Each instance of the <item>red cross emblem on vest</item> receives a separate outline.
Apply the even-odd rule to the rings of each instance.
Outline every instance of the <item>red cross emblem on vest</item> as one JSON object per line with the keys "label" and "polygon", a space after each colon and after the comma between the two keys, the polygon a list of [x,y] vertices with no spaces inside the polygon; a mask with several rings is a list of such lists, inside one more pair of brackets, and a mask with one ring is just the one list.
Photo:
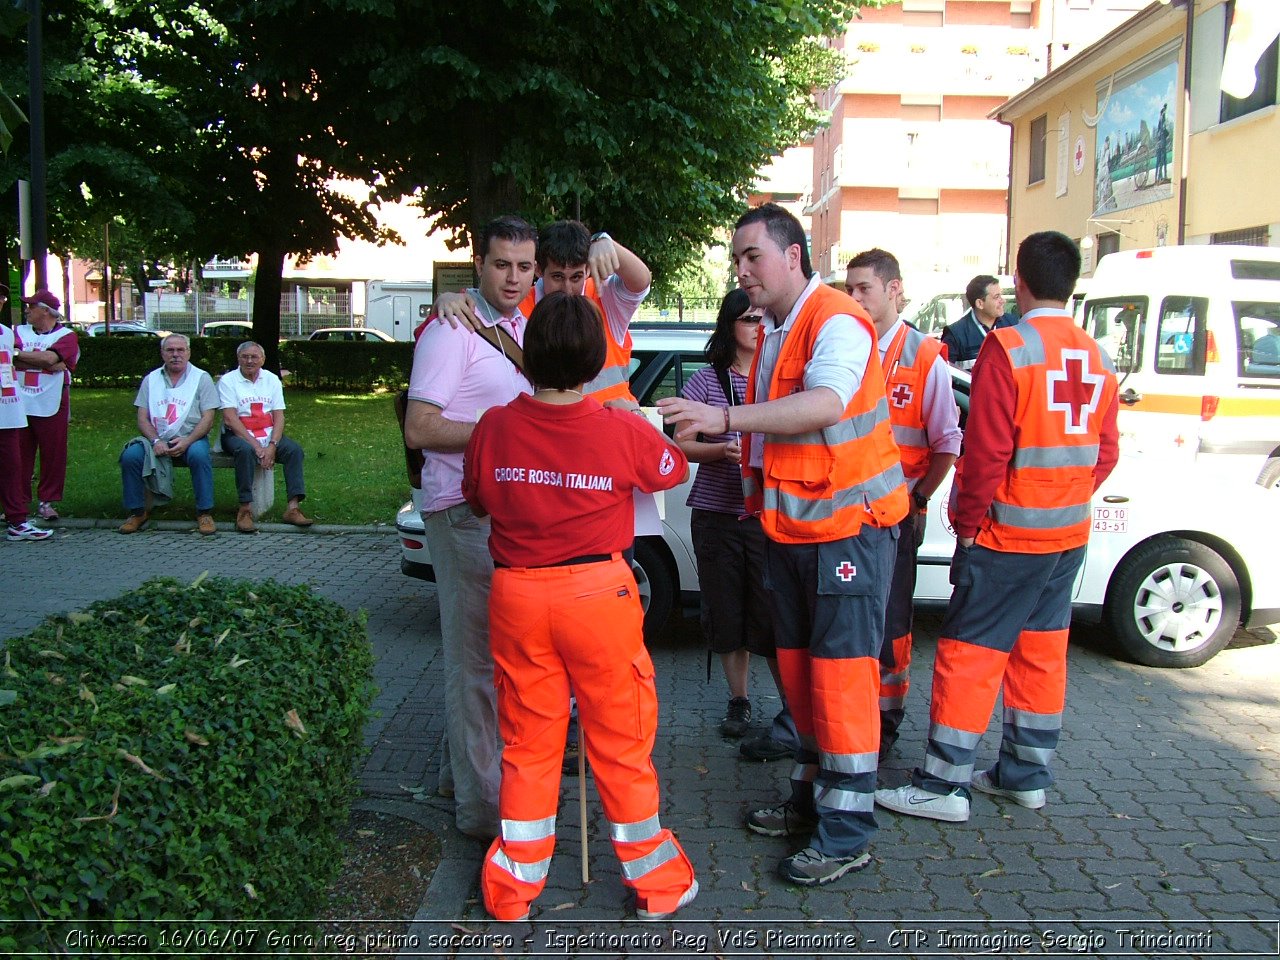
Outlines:
{"label": "red cross emblem on vest", "polygon": [[891,399],[894,406],[900,408],[904,408],[913,402],[914,396],[913,391],[909,385],[904,383],[899,383],[893,389],[891,395]]}
{"label": "red cross emblem on vest", "polygon": [[848,582],[856,577],[857,571],[856,566],[845,560],[840,563],[835,569],[836,574],[843,582]]}
{"label": "red cross emblem on vest", "polygon": [[1064,349],[1061,354],[1063,367],[1046,371],[1048,410],[1065,414],[1065,434],[1082,434],[1087,432],[1088,416],[1096,411],[1100,400],[1105,376],[1101,373],[1092,373],[1089,367],[1090,353],[1086,350]]}
{"label": "red cross emblem on vest", "polygon": [[164,417],[163,422],[171,424],[176,423],[178,419],[178,408],[177,403],[173,401],[169,401],[167,405]]}

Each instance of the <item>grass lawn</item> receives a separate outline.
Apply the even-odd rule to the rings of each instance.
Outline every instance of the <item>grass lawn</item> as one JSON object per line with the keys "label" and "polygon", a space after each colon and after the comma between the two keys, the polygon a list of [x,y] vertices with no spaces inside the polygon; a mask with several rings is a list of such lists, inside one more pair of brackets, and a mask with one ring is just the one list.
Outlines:
{"label": "grass lawn", "polygon": [[[408,497],[409,487],[391,393],[364,395],[327,394],[294,389],[286,392],[286,432],[302,445],[306,456],[304,471],[307,488],[304,512],[321,523],[358,524],[393,523],[396,511]],[[79,389],[72,385],[68,478],[60,513],[66,517],[123,518],[118,457],[125,443],[138,433],[133,400],[137,389]],[[175,473],[175,498],[155,513],[157,519],[194,519],[194,502],[188,472],[180,467]],[[233,521],[238,506],[232,469],[215,469],[215,519]],[[277,468],[275,506],[262,519],[267,522],[278,520],[286,505],[283,470]],[[213,430],[222,428],[219,417]]]}

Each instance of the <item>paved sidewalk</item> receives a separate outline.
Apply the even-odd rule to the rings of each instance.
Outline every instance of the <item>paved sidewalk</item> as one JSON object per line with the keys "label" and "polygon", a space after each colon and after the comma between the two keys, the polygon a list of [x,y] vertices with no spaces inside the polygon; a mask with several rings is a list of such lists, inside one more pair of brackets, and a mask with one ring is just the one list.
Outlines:
{"label": "paved sidewalk", "polygon": [[[81,607],[163,574],[191,580],[200,573],[305,582],[352,610],[364,608],[376,654],[377,711],[365,735],[371,751],[360,777],[366,806],[415,818],[441,836],[444,856],[410,932],[417,937],[483,935],[514,938],[502,953],[621,956],[1035,955],[1276,955],[1280,907],[1280,647],[1242,633],[1233,647],[1197,671],[1156,671],[1116,661],[1097,634],[1083,634],[1072,646],[1065,732],[1055,767],[1060,780],[1040,812],[978,794],[969,823],[944,824],[877,811],[881,826],[871,869],[807,892],[785,885],[773,872],[789,843],[755,836],[741,826],[744,813],[782,797],[789,763],[749,764],[716,731],[727,698],[717,667],[707,684],[705,654],[692,621],[653,647],[661,707],[655,762],[663,786],[663,822],[678,833],[697,870],[703,892],[673,923],[638,925],[617,869],[594,788],[588,788],[591,884],[581,884],[577,778],[565,778],[551,878],[529,924],[491,925],[478,899],[477,878],[483,846],[453,831],[450,802],[434,797],[442,699],[435,586],[401,576],[395,533],[265,532],[253,537],[150,530],[127,538],[106,529],[64,526],[49,543],[0,543],[0,592],[7,606],[3,637],[29,631],[48,613]],[[930,661],[940,619],[924,616],[903,739],[880,775],[884,786],[904,782],[923,751]],[[758,718],[773,713],[766,672],[756,670],[752,691]],[[999,725],[994,722],[980,750],[980,762],[994,759]],[[459,953],[492,953],[460,944]]]}

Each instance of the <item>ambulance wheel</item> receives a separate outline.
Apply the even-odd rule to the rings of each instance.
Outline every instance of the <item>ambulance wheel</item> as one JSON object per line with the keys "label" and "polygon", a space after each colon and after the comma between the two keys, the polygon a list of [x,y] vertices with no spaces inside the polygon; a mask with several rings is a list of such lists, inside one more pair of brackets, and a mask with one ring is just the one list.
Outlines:
{"label": "ambulance wheel", "polygon": [[1158,539],[1139,546],[1119,564],[1109,585],[1103,619],[1127,655],[1137,663],[1160,668],[1184,668],[1202,665],[1223,649],[1235,633],[1241,614],[1241,599],[1238,581],[1229,564],[1210,547],[1192,540],[1171,537]]}
{"label": "ambulance wheel", "polygon": [[1256,481],[1257,484],[1267,489],[1271,489],[1275,487],[1280,479],[1280,457],[1274,455],[1267,460],[1262,468]]}
{"label": "ambulance wheel", "polygon": [[647,538],[637,538],[632,566],[644,612],[644,638],[648,641],[659,635],[669,619],[674,603],[675,582],[668,563],[661,550],[650,543]]}

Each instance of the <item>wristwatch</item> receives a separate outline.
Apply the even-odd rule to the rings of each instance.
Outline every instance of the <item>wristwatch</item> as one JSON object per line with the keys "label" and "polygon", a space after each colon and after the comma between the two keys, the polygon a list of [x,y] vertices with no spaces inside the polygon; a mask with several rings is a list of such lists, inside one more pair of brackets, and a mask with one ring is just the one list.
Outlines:
{"label": "wristwatch", "polygon": [[591,235],[590,242],[593,243],[599,240],[605,239],[612,240],[611,236],[606,232],[601,231]]}
{"label": "wristwatch", "polygon": [[929,497],[917,491],[913,491],[911,495],[913,501],[917,508],[922,511],[927,510],[929,501]]}

